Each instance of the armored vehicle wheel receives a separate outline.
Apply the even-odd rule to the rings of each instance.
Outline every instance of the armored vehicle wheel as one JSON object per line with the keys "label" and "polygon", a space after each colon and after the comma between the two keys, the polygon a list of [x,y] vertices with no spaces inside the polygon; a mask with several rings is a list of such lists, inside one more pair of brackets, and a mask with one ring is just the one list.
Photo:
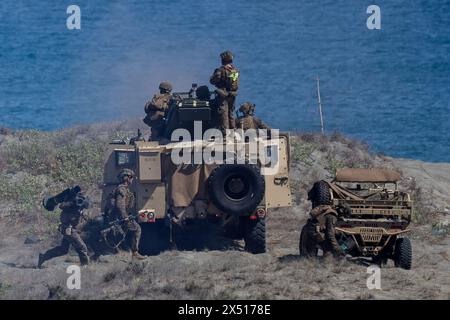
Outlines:
{"label": "armored vehicle wheel", "polygon": [[141,228],[141,237],[139,246],[139,250],[141,254],[148,255],[156,255],[170,248],[169,228],[164,224],[164,221],[157,221],[154,223],[150,223],[140,224]]}
{"label": "armored vehicle wheel", "polygon": [[314,239],[311,239],[311,229],[310,231],[311,225],[308,223],[302,227],[300,235],[299,244],[299,250],[300,256],[307,257],[312,257],[317,256],[317,250]]}
{"label": "armored vehicle wheel", "polygon": [[265,253],[266,251],[266,233],[265,218],[259,218],[255,220],[244,220],[244,232],[245,250],[249,252],[254,254]]}
{"label": "armored vehicle wheel", "polygon": [[308,197],[312,202],[312,204],[313,208],[314,208],[320,205],[327,205],[331,204],[331,193],[330,188],[327,182],[323,181],[319,181],[314,183],[313,187],[310,191],[308,195]]}
{"label": "armored vehicle wheel", "polygon": [[210,174],[208,181],[208,193],[212,201],[217,208],[232,215],[237,215],[252,213],[260,203],[264,195],[265,189],[265,182],[257,167],[250,165],[226,164],[218,167]]}
{"label": "armored vehicle wheel", "polygon": [[410,240],[407,238],[398,238],[396,241],[395,245],[394,254],[394,260],[395,266],[399,267],[403,269],[409,270],[411,269],[412,261],[412,248]]}

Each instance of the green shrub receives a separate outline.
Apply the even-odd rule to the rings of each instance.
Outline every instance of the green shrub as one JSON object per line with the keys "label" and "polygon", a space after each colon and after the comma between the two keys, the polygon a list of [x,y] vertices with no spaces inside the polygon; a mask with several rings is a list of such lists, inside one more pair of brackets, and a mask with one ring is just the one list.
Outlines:
{"label": "green shrub", "polygon": [[103,171],[104,153],[106,149],[105,144],[100,144],[93,141],[83,141],[76,144],[69,144],[59,149],[56,156],[56,166],[52,176],[55,180],[69,185],[81,183],[87,185],[97,184],[101,182]]}
{"label": "green shrub", "polygon": [[324,168],[334,176],[335,174],[336,176],[336,171],[341,168],[345,167],[345,163],[336,157],[336,155],[332,155],[331,153],[328,153],[327,158],[327,166]]}
{"label": "green shrub", "polygon": [[46,187],[47,180],[45,176],[34,176],[24,172],[22,175],[13,179],[9,176],[4,174],[0,174],[0,198],[14,203],[12,210],[9,210],[13,213],[20,212],[27,212],[35,210],[37,207],[37,199],[41,198],[42,192]]}
{"label": "green shrub", "polygon": [[312,153],[317,149],[317,144],[313,142],[295,142],[293,148],[293,156],[294,160],[302,162],[304,164],[309,166],[313,164],[313,160],[311,158]]}
{"label": "green shrub", "polygon": [[6,160],[6,170],[9,172],[14,172],[23,171],[37,175],[51,173],[55,165],[55,150],[51,142],[51,137],[49,133],[42,132],[35,130],[21,132],[15,141],[7,144],[5,150],[3,150],[2,155]]}

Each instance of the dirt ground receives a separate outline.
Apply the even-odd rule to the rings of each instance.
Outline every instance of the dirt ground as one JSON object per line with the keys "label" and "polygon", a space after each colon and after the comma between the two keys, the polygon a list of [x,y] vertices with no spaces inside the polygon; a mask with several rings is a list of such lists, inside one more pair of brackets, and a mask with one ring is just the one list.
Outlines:
{"label": "dirt ground", "polygon": [[[167,251],[155,256],[150,256],[141,262],[133,262],[129,253],[102,256],[100,260],[81,269],[81,289],[69,290],[65,284],[69,275],[66,271],[68,266],[79,262],[73,251],[67,256],[48,261],[43,269],[36,268],[38,254],[61,241],[58,235],[35,239],[27,234],[23,222],[6,217],[0,219],[0,299],[450,299],[450,239],[448,231],[448,221],[450,206],[450,164],[430,164],[418,161],[375,157],[370,164],[402,168],[405,186],[413,180],[422,186],[420,197],[430,200],[425,206],[434,213],[434,220],[412,225],[413,265],[410,271],[395,268],[391,260],[381,271],[381,289],[367,289],[368,262],[348,259],[336,260],[331,257],[312,259],[300,258],[298,254],[299,230],[305,222],[310,205],[306,199],[306,192],[312,181],[328,177],[323,164],[327,153],[312,149],[301,161],[309,163],[307,168],[299,162],[293,165],[291,173],[293,190],[297,190],[295,207],[271,211],[267,221],[267,253],[255,255],[244,252],[242,241],[231,241],[222,237],[220,232],[214,228],[202,229],[194,234],[202,236],[189,248]],[[341,143],[335,142],[332,148],[342,149]],[[304,150],[300,150],[299,157],[305,156]]]}
{"label": "dirt ground", "polygon": [[[81,290],[67,290],[66,285],[67,276],[66,267],[77,262],[77,257],[72,255],[51,260],[44,269],[35,269],[38,252],[47,249],[46,243],[24,244],[24,237],[10,236],[2,239],[0,254],[1,299],[200,299],[450,299],[450,241],[449,237],[430,238],[428,227],[417,228],[411,237],[414,250],[413,267],[410,271],[395,268],[392,263],[381,269],[381,289],[369,290],[366,285],[368,276],[366,264],[348,260],[338,261],[331,258],[319,259],[303,259],[298,256],[298,226],[302,224],[303,212],[273,211],[268,223],[268,254],[254,255],[244,252],[241,243],[236,243],[237,247],[226,250],[211,250],[207,248],[185,251],[167,251],[157,256],[152,256],[141,262],[132,262],[128,253],[105,257],[81,270]],[[277,215],[289,221],[288,228],[274,219]],[[219,237],[211,237],[210,241],[225,241]]]}

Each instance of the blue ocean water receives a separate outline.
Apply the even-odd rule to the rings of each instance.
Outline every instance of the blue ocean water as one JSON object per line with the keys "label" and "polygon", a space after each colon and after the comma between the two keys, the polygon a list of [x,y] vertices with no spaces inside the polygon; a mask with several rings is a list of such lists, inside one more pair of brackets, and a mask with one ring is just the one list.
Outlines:
{"label": "blue ocean water", "polygon": [[[373,149],[391,156],[450,162],[450,1],[421,1],[379,0],[375,2],[381,9],[381,30],[368,30],[366,26],[367,8],[373,1],[301,1],[293,0],[181,1],[115,1],[109,0],[33,1],[1,0],[0,5],[0,126],[52,130],[70,125],[142,116],[144,103],[154,92],[161,79],[173,82],[176,90],[187,90],[192,82],[206,84],[212,71],[219,63],[218,53],[228,49],[235,53],[235,62],[241,71],[241,85],[238,102],[251,101],[256,103],[259,116],[272,126],[287,130],[319,131],[315,77],[320,76],[326,132],[339,131],[369,143]],[[71,3],[81,7],[81,30],[67,30],[66,25],[66,9]]]}

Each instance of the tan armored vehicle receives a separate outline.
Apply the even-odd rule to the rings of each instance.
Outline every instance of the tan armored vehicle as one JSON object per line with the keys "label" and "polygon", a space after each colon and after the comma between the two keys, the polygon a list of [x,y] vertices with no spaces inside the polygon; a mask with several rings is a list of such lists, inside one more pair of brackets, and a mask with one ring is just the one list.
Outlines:
{"label": "tan armored vehicle", "polygon": [[[191,134],[189,138],[179,142],[173,142],[167,139],[159,141],[135,141],[143,139],[132,139],[131,143],[124,141],[115,141],[109,145],[105,160],[102,208],[104,206],[107,196],[117,184],[117,174],[123,168],[129,168],[135,171],[136,177],[132,187],[137,202],[133,214],[137,216],[142,227],[143,233],[141,244],[144,253],[151,253],[161,251],[168,242],[173,241],[172,229],[186,228],[198,221],[217,223],[229,234],[244,240],[246,250],[253,253],[262,253],[266,251],[266,234],[265,219],[271,209],[291,205],[291,194],[289,184],[289,136],[284,134],[268,139],[257,137],[251,141],[238,135],[236,141],[218,141],[206,136],[205,130],[212,127],[214,111],[207,101],[201,101],[193,97],[191,93],[177,93],[177,99],[170,105],[166,129],[168,139],[176,129],[186,129],[185,133]],[[206,159],[214,154],[219,146],[228,151],[222,159],[236,159],[237,153],[242,151],[247,162],[241,163],[207,163]],[[263,164],[259,160],[253,164],[247,163],[251,152],[250,142],[256,140],[260,150],[270,156],[270,162]],[[175,156],[184,158],[182,163],[173,160]],[[193,131],[201,125],[200,137]],[[158,248],[151,247],[156,243],[163,245]],[[275,167],[276,171],[272,170],[262,171]],[[201,159],[202,163],[194,162]]]}
{"label": "tan armored vehicle", "polygon": [[381,264],[386,263],[388,259],[392,259],[396,266],[406,269],[411,269],[412,251],[410,240],[403,235],[409,231],[412,211],[412,202],[408,193],[398,190],[397,183],[400,179],[400,174],[392,170],[380,169],[355,169],[345,168],[337,171],[335,179],[331,182],[321,181],[315,183],[308,196],[312,202],[313,208],[321,206],[327,214],[334,214],[337,218],[332,233],[336,239],[327,239],[326,226],[321,225],[317,218],[311,217],[301,231],[299,247],[301,255],[308,256],[317,255],[318,249],[327,250],[327,242],[336,241],[344,254],[348,254],[355,257],[370,257],[376,262]]}

